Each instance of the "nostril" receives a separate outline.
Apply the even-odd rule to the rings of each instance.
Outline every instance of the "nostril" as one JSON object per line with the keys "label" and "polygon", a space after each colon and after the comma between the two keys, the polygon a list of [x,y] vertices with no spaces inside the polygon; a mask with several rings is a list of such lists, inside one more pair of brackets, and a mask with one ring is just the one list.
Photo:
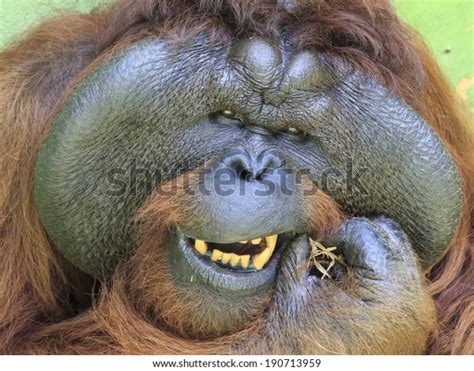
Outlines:
{"label": "nostril", "polygon": [[256,177],[254,171],[250,165],[250,159],[243,155],[236,155],[231,158],[228,165],[237,175],[241,179],[245,181],[254,181]]}
{"label": "nostril", "polygon": [[276,155],[272,152],[263,151],[257,158],[247,154],[239,154],[231,156],[226,162],[228,167],[242,180],[247,182],[262,181],[266,175],[270,175],[274,171],[283,166],[283,162],[280,156]]}
{"label": "nostril", "polygon": [[251,169],[248,169],[242,168],[239,173],[238,171],[239,176],[242,180],[250,182],[256,180],[258,180],[257,177]]}
{"label": "nostril", "polygon": [[264,179],[265,175],[267,174],[269,169],[267,168],[263,168],[258,171],[257,171],[255,175],[255,179],[256,181],[260,181]]}
{"label": "nostril", "polygon": [[253,170],[248,167],[243,161],[237,160],[239,161],[235,161],[234,166],[233,166],[236,173],[240,179],[247,181],[253,181],[255,177],[254,174]]}

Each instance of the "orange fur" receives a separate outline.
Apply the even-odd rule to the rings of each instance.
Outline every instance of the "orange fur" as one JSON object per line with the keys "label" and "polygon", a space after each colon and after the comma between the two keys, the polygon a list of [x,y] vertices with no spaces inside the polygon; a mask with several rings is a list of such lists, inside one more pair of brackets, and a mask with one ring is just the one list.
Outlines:
{"label": "orange fur", "polygon": [[[472,230],[474,171],[474,135],[461,105],[421,39],[395,16],[387,1],[347,0],[326,0],[302,1],[309,6],[289,13],[271,3],[263,1],[178,1],[126,0],[89,15],[75,14],[52,19],[33,29],[26,37],[0,52],[0,193],[0,353],[172,353],[182,351],[193,353],[227,352],[237,336],[245,336],[246,332],[213,340],[183,340],[153,325],[136,310],[135,303],[126,296],[125,283],[119,275],[111,284],[97,282],[77,271],[55,253],[41,225],[32,195],[33,169],[38,149],[58,108],[77,83],[113,51],[147,35],[165,33],[178,37],[189,36],[205,29],[221,39],[234,34],[260,33],[270,37],[286,24],[297,23],[300,47],[311,46],[340,56],[382,80],[421,114],[435,129],[453,156],[462,174],[465,194],[462,223],[444,258],[427,272],[431,291],[438,307],[439,330],[432,338],[428,353],[473,353],[473,251]],[[139,254],[135,259],[146,258]]]}

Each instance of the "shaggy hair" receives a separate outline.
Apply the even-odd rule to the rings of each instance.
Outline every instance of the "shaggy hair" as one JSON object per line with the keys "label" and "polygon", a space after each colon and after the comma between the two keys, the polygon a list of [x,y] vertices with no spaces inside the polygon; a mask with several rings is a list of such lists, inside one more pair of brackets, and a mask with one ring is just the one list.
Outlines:
{"label": "shaggy hair", "polygon": [[[114,52],[145,36],[166,34],[179,40],[206,31],[220,41],[237,35],[257,34],[270,38],[293,26],[299,48],[312,47],[337,56],[367,72],[382,82],[414,108],[436,131],[452,155],[462,175],[465,199],[461,224],[446,253],[438,263],[426,271],[430,292],[437,303],[438,327],[433,333],[427,352],[439,354],[473,353],[473,252],[472,229],[474,170],[474,134],[459,102],[421,38],[398,19],[388,0],[314,0],[291,2],[236,0],[139,0],[123,0],[89,14],[64,14],[45,22],[0,52],[0,245],[0,353],[177,353],[229,353],[234,342],[254,329],[248,328],[234,334],[208,340],[185,339],[157,327],[129,294],[127,278],[140,262],[147,259],[144,249],[120,268],[111,283],[100,283],[74,268],[54,250],[40,222],[32,193],[34,166],[39,147],[46,135],[58,109],[84,77]],[[139,282],[133,282],[134,288],[143,289]],[[335,215],[337,209],[329,208]]]}

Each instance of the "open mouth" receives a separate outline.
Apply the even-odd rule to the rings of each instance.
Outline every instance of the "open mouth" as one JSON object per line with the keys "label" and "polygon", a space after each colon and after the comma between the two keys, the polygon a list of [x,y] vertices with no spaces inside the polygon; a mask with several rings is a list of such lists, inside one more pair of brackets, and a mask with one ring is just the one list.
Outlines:
{"label": "open mouth", "polygon": [[181,285],[199,285],[217,293],[223,297],[229,292],[230,298],[245,297],[252,295],[261,295],[272,287],[283,252],[296,236],[296,232],[285,232],[228,243],[220,243],[193,238],[185,234],[179,227],[175,225],[174,232],[170,236],[169,242],[171,263],[173,267],[172,274]]}
{"label": "open mouth", "polygon": [[201,256],[206,258],[220,267],[243,272],[254,272],[263,269],[270,260],[276,248],[278,239],[278,234],[268,236],[255,238],[253,239],[240,241],[228,244],[219,244],[196,239],[190,241],[194,248]]}

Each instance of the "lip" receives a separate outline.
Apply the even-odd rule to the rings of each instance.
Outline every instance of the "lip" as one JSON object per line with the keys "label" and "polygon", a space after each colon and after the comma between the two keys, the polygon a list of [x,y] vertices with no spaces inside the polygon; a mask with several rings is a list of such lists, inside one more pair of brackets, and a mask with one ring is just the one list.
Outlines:
{"label": "lip", "polygon": [[188,283],[200,284],[221,295],[229,294],[234,298],[239,296],[246,297],[253,295],[258,295],[268,291],[273,285],[277,272],[282,252],[291,236],[291,234],[286,234],[280,235],[276,248],[272,256],[263,269],[243,272],[224,268],[211,261],[205,256],[199,255],[190,242],[190,238],[185,235],[177,225],[172,230],[169,241],[171,265],[174,278],[183,284]]}

